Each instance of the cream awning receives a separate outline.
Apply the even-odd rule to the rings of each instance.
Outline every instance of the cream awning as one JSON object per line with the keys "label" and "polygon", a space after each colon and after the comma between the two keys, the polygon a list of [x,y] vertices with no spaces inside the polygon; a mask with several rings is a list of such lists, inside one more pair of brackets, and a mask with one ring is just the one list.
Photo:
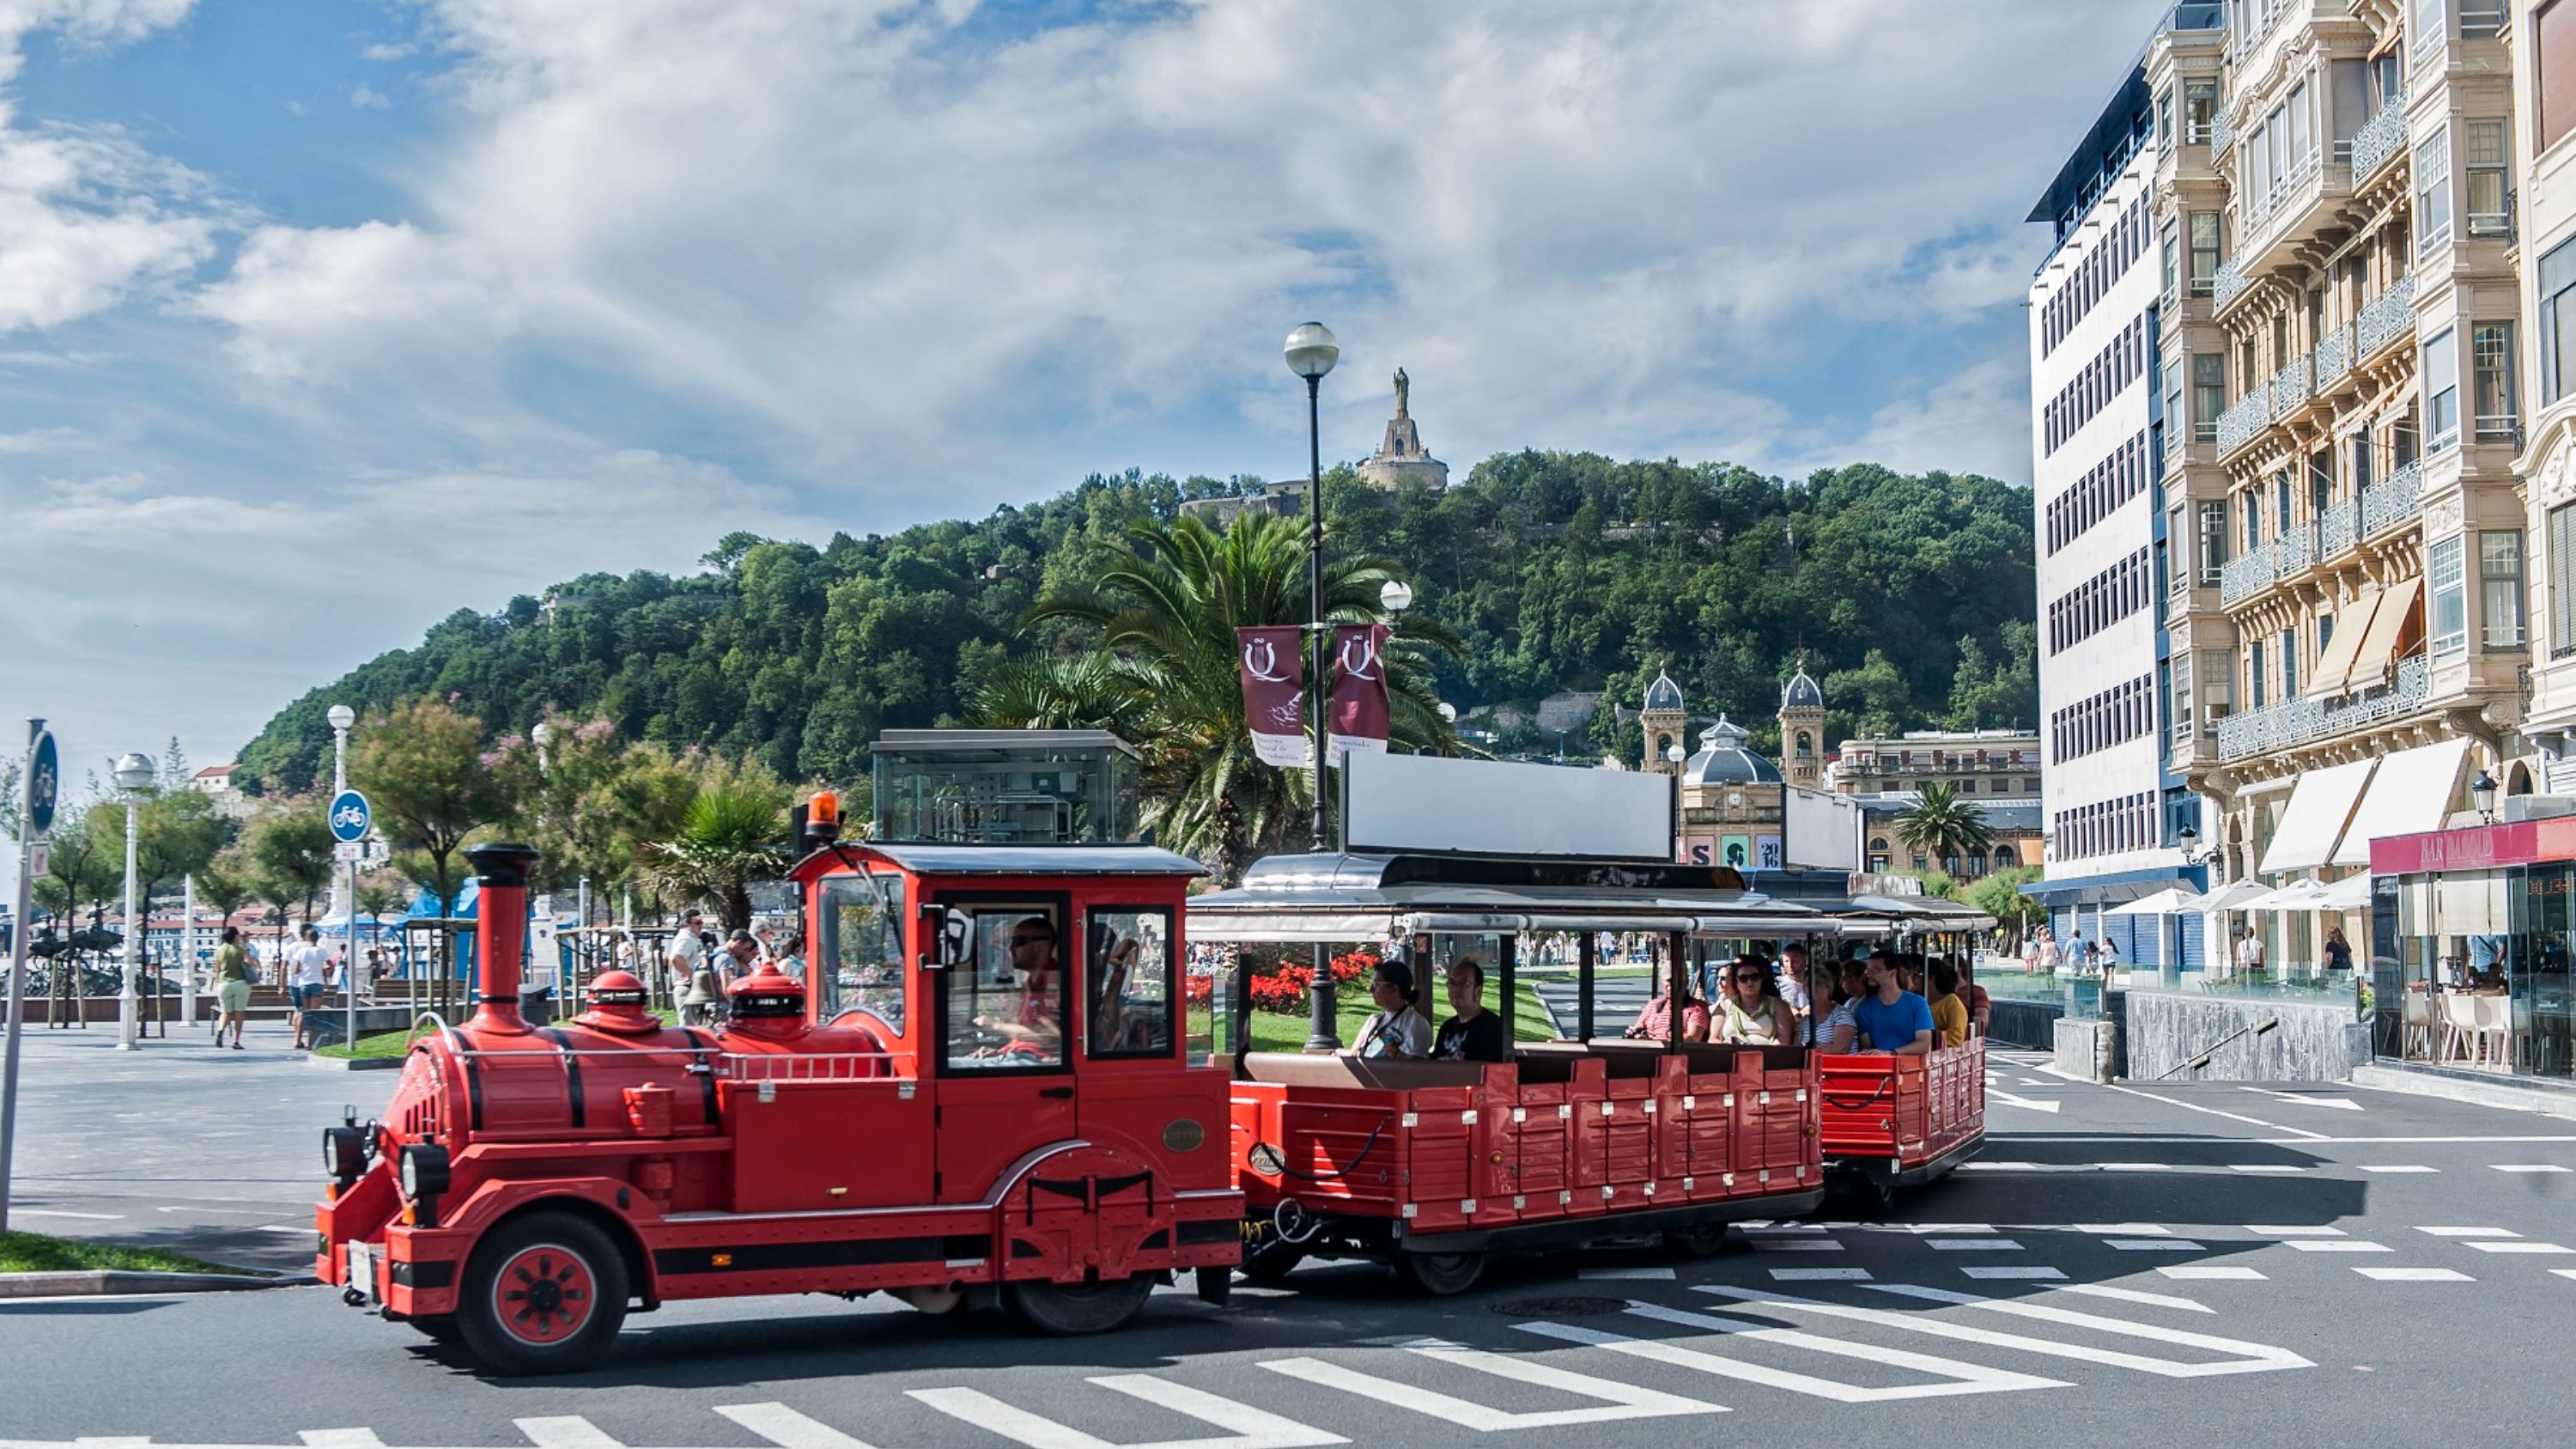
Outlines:
{"label": "cream awning", "polygon": [[2305,692],[2308,698],[2328,698],[2345,692],[2370,622],[2383,597],[2382,591],[2371,589],[2363,592],[2337,616],[2337,626],[2321,655]]}
{"label": "cream awning", "polygon": [[2374,687],[2383,680],[2408,636],[2420,634],[2421,578],[2406,580],[2383,593],[2351,666],[2347,688],[2356,689]]}
{"label": "cream awning", "polygon": [[2381,757],[2371,783],[2331,859],[2331,864],[2368,866],[2370,843],[2378,838],[2441,830],[2457,796],[2460,775],[2471,741],[2461,737]]}
{"label": "cream awning", "polygon": [[2314,869],[2326,864],[2333,856],[2378,761],[2365,759],[2303,773],[2259,866],[2259,874],[2269,875]]}

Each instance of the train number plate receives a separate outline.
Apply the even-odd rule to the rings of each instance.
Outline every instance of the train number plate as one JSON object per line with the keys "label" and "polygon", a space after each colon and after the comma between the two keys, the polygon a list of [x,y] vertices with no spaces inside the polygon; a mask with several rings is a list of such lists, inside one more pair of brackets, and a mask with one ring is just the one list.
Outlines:
{"label": "train number plate", "polygon": [[364,1241],[352,1241],[347,1246],[348,1285],[364,1293],[369,1304],[375,1304],[381,1301],[375,1258],[371,1245]]}

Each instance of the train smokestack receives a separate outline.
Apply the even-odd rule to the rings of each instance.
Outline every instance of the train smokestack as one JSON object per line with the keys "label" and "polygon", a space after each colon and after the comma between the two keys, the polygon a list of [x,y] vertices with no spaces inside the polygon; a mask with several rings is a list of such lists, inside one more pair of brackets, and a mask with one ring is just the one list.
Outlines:
{"label": "train smokestack", "polygon": [[527,939],[526,892],[530,872],[540,853],[526,844],[495,842],[469,847],[464,854],[476,873],[480,890],[477,911],[477,1011],[471,1024],[480,1031],[524,1034],[528,1029],[520,1011],[522,964]]}

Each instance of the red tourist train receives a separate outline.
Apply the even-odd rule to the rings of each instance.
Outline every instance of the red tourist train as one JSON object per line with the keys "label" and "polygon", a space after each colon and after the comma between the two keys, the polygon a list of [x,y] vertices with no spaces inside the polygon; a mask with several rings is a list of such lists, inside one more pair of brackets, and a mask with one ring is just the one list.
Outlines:
{"label": "red tourist train", "polygon": [[[1270,1277],[1308,1256],[1380,1257],[1432,1292],[1467,1287],[1489,1254],[1662,1233],[1690,1252],[1711,1250],[1729,1220],[1812,1211],[1836,1170],[1878,1187],[1937,1175],[1975,1150],[1982,1133],[1983,1043],[1910,1059],[1592,1039],[1593,931],[1654,932],[1678,975],[1690,942],[1884,930],[1885,922],[1765,900],[1722,869],[1632,863],[1607,871],[1544,862],[1332,856],[1262,861],[1241,889],[1189,898],[1196,862],[1147,845],[844,844],[820,799],[797,881],[811,945],[805,983],[766,968],[735,984],[721,1028],[666,1026],[631,974],[601,974],[580,1016],[541,1027],[520,1014],[528,847],[492,844],[469,852],[483,889],[475,1016],[419,1034],[382,1116],[328,1129],[317,1272],[348,1298],[510,1373],[570,1371],[605,1355],[627,1313],[684,1298],[887,1291],[928,1312],[998,1305],[1047,1333],[1104,1331],[1130,1319],[1153,1287],[1189,1273],[1200,1297],[1223,1304],[1234,1270]],[[1241,1050],[1246,978],[1189,975],[1184,941],[1376,940],[1379,932],[1487,937],[1510,1003],[1519,941],[1534,932],[1580,932],[1580,1029],[1571,1041],[1519,1044],[1506,1063],[1372,1062]]]}

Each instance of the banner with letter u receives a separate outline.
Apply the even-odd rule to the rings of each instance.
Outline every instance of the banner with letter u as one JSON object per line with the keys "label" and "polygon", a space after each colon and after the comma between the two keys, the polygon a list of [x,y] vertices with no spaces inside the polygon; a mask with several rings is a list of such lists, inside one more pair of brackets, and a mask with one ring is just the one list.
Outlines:
{"label": "banner with letter u", "polygon": [[1246,716],[1258,760],[1274,767],[1307,767],[1311,762],[1305,718],[1302,630],[1295,625],[1238,628],[1238,662]]}
{"label": "banner with letter u", "polygon": [[1327,703],[1328,763],[1338,766],[1347,750],[1386,751],[1390,734],[1391,712],[1385,668],[1385,651],[1391,632],[1389,625],[1338,625],[1335,632],[1335,665]]}

